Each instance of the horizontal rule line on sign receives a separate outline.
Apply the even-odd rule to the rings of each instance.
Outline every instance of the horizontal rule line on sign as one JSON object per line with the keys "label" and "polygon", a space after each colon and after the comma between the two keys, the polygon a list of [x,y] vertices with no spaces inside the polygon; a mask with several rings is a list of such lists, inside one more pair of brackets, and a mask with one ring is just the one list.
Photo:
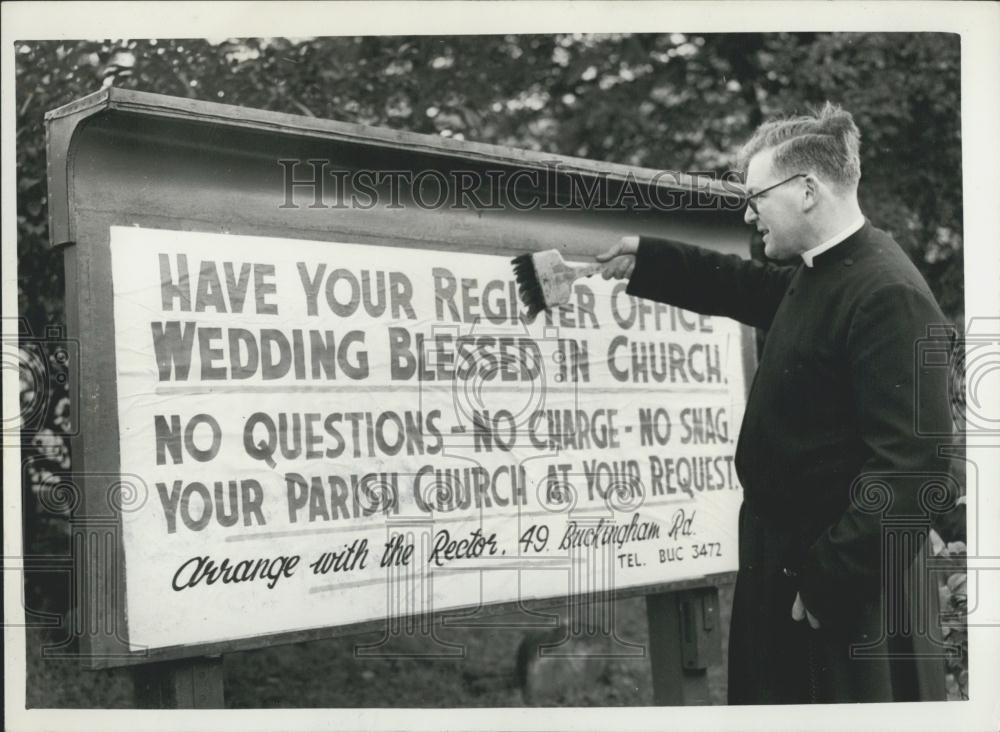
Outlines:
{"label": "horizontal rule line on sign", "polygon": [[[227,384],[206,386],[162,385],[155,388],[156,395],[247,394],[322,393],[355,393],[363,390],[361,385],[238,385]],[[616,384],[601,387],[565,386],[542,385],[545,391],[555,393],[605,393],[610,389],[617,393],[622,392],[651,393],[658,392],[685,394],[724,394],[729,392],[727,387],[705,387],[644,385],[631,387]],[[416,393],[432,391],[452,391],[455,387],[449,384],[425,384],[378,385],[378,390],[386,392],[404,392]],[[494,386],[481,383],[471,383],[478,392],[509,392],[516,393],[529,391],[533,385]]]}

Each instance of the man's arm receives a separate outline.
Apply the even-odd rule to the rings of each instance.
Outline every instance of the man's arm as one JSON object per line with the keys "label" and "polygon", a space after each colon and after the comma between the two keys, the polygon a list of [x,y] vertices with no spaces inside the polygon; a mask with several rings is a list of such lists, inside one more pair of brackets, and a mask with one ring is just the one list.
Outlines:
{"label": "man's arm", "polygon": [[945,460],[936,454],[940,439],[917,434],[917,408],[921,409],[921,424],[933,427],[929,432],[948,433],[951,429],[947,369],[939,367],[925,368],[916,360],[918,340],[928,338],[927,325],[942,323],[943,317],[931,295],[907,284],[891,284],[870,293],[857,310],[850,327],[847,346],[855,412],[860,435],[871,455],[850,487],[852,500],[843,515],[810,547],[800,574],[800,597],[806,608],[825,626],[851,615],[865,600],[877,597],[886,572],[905,569],[898,561],[911,559],[919,547],[911,544],[911,555],[903,557],[903,547],[897,547],[896,565],[887,566],[887,529],[891,529],[891,521],[909,516],[911,526],[919,526],[928,509],[921,502],[921,493],[948,471]]}
{"label": "man's arm", "polygon": [[704,314],[725,316],[758,328],[768,328],[791,278],[795,267],[784,267],[747,260],[735,255],[724,255],[699,247],[671,240],[643,236],[623,238],[621,244],[597,258],[609,263],[604,277],[629,277],[628,294],[673,305]]}

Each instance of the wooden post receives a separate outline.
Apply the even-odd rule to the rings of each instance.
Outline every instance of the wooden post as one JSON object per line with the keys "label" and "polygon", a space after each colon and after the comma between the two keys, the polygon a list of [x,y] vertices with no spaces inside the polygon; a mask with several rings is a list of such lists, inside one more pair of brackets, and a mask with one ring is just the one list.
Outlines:
{"label": "wooden post", "polygon": [[718,588],[713,586],[646,596],[650,654],[652,671],[654,704],[659,706],[698,705],[710,704],[707,671],[710,665],[721,662],[721,649],[718,614]]}
{"label": "wooden post", "polygon": [[224,709],[223,664],[222,655],[146,664],[135,668],[133,674],[137,707],[145,709],[181,709],[185,708]]}

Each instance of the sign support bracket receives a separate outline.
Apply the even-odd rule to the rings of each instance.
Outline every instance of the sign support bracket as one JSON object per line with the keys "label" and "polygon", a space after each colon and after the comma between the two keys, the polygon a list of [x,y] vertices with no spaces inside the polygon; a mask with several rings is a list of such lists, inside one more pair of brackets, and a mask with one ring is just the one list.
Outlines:
{"label": "sign support bracket", "polygon": [[647,595],[646,601],[649,637],[650,663],[652,672],[654,704],[658,706],[709,705],[708,667],[721,662],[721,649],[718,588],[713,586],[686,590]]}

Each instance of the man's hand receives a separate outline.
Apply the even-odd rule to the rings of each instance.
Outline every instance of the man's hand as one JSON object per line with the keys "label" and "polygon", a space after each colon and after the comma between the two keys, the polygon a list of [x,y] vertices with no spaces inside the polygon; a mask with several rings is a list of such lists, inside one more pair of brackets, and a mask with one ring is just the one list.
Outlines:
{"label": "man's hand", "polygon": [[639,236],[623,236],[620,242],[607,251],[596,256],[597,261],[608,264],[602,270],[603,279],[629,279],[634,271],[635,263],[635,254],[638,250]]}
{"label": "man's hand", "polygon": [[791,611],[793,620],[800,621],[804,619],[808,619],[809,625],[814,629],[818,629],[820,626],[818,619],[810,612],[806,608],[799,593],[797,593]]}

